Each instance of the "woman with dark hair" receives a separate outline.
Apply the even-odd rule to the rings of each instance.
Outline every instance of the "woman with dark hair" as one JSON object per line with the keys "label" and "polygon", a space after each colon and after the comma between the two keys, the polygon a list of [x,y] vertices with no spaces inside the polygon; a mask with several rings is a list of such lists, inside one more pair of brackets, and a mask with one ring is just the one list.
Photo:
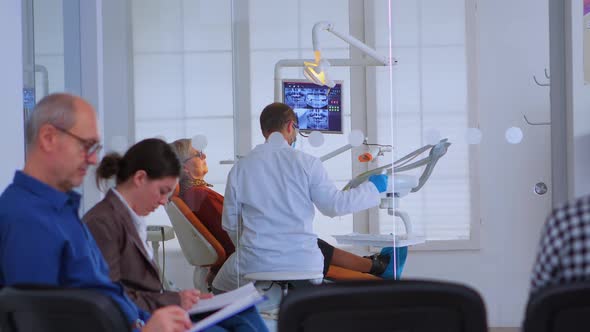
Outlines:
{"label": "woman with dark hair", "polygon": [[[176,186],[181,172],[181,165],[175,153],[166,142],[158,139],[147,139],[133,145],[123,156],[116,153],[109,154],[103,158],[96,171],[97,186],[101,188],[101,183],[115,176],[116,186],[109,190],[104,199],[87,212],[83,218],[109,266],[111,280],[120,282],[129,297],[141,308],[150,312],[167,305],[179,305],[186,310],[198,302],[200,291],[193,289],[183,290],[179,292],[163,290],[158,268],[154,263],[151,251],[147,242],[147,227],[144,218],[160,206],[166,204],[169,196]],[[219,328],[235,331],[266,331],[266,326],[255,309],[251,309],[219,323]]]}

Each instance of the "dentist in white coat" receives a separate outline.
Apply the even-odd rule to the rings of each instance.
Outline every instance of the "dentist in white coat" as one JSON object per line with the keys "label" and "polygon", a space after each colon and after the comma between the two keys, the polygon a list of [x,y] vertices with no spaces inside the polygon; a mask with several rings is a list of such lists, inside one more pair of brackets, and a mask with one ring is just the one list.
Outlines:
{"label": "dentist in white coat", "polygon": [[[324,258],[318,246],[318,238],[312,227],[316,206],[323,215],[333,217],[352,213],[376,206],[380,203],[380,193],[387,189],[387,175],[372,176],[368,182],[348,191],[341,191],[333,184],[319,159],[292,147],[296,141],[298,130],[296,113],[287,105],[282,103],[274,103],[265,107],[260,116],[260,126],[266,142],[255,147],[250,153],[235,164],[228,175],[223,212],[222,225],[239,250],[232,254],[221,268],[213,282],[213,288],[226,292],[238,287],[238,276],[240,286],[245,284],[244,275],[255,272],[282,272],[301,271],[322,273],[324,269]],[[243,220],[238,240],[239,215]]]}

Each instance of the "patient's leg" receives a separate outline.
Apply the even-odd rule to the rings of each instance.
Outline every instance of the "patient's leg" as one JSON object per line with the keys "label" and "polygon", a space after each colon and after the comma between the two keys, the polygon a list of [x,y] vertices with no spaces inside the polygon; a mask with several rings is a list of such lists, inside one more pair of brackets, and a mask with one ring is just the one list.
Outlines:
{"label": "patient's leg", "polygon": [[333,265],[355,271],[369,273],[371,270],[373,264],[371,259],[358,256],[340,249],[336,248],[323,240],[318,238],[318,245],[324,257],[324,275],[326,275],[329,265]]}
{"label": "patient's leg", "polygon": [[334,247],[334,250],[331,263],[336,266],[360,272],[364,272],[366,273],[370,272],[372,265],[372,260],[367,258],[362,257]]}
{"label": "patient's leg", "polygon": [[[332,265],[354,271],[368,273],[386,279],[392,279],[396,276],[393,272],[394,259],[391,259],[391,254],[394,252],[392,247],[382,248],[381,253],[366,257],[362,257],[337,248],[322,239],[318,239],[318,245],[324,256],[324,275],[326,275],[331,264]],[[398,270],[401,271],[407,254],[407,246],[398,259]]]}

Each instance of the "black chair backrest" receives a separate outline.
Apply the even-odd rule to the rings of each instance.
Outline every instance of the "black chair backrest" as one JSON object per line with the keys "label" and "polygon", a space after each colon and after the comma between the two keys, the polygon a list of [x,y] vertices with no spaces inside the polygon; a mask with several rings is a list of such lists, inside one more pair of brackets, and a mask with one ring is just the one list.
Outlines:
{"label": "black chair backrest", "polygon": [[354,331],[441,332],[487,332],[487,323],[485,307],[480,295],[472,289],[462,285],[444,282],[409,280],[400,280],[396,281],[362,281],[335,283],[292,290],[283,300],[280,307],[278,325],[278,332]]}
{"label": "black chair backrest", "polygon": [[523,326],[523,332],[563,332],[590,331],[590,283],[586,282],[580,282],[567,285],[553,286],[543,290],[533,296],[528,303]]}
{"label": "black chair backrest", "polygon": [[97,332],[101,331],[126,332],[131,331],[131,326],[115,302],[107,296],[94,291],[81,289],[45,288],[35,286],[24,288],[17,288],[7,287],[0,290],[0,331],[4,332],[21,331],[74,331]]}

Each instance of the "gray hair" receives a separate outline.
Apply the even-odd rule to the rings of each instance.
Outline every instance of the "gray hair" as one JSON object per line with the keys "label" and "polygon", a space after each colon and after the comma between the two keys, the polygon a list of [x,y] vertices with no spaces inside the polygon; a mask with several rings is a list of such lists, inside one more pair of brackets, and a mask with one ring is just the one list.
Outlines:
{"label": "gray hair", "polygon": [[171,148],[172,148],[181,162],[185,161],[187,158],[191,157],[191,153],[192,141],[191,139],[185,139],[187,138],[183,139],[180,139],[170,143]]}
{"label": "gray hair", "polygon": [[26,137],[27,147],[33,146],[36,142],[38,138],[39,129],[45,124],[49,124],[67,130],[71,129],[75,124],[75,102],[79,97],[64,93],[54,93],[56,94],[51,94],[41,99],[34,108],[32,113],[27,120],[25,132]]}

